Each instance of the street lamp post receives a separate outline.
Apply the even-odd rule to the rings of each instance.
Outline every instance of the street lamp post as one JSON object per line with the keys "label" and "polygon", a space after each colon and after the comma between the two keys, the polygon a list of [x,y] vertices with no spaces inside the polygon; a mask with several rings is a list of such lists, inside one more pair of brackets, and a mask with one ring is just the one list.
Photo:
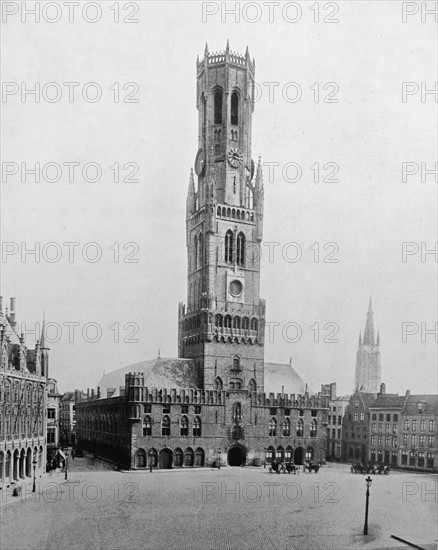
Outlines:
{"label": "street lamp post", "polygon": [[220,470],[221,451],[221,450],[219,447],[217,450],[217,468]]}
{"label": "street lamp post", "polygon": [[65,457],[65,480],[67,480],[68,472],[68,453],[66,450]]}
{"label": "street lamp post", "polygon": [[369,488],[372,482],[372,480],[370,476],[369,476],[365,479],[366,483],[366,500],[365,519],[363,535],[368,535],[368,518],[369,498]]}
{"label": "street lamp post", "polygon": [[32,463],[33,465],[33,483],[32,492],[35,493],[36,491],[36,470],[37,460],[35,456],[34,459]]}

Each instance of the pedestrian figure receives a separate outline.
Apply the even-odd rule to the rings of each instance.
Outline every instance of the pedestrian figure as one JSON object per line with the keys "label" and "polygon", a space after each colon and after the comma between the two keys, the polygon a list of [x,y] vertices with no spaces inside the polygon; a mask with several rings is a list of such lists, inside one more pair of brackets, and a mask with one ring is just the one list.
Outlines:
{"label": "pedestrian figure", "polygon": [[73,459],[74,461],[75,456],[74,449],[72,449],[71,454],[72,461]]}
{"label": "pedestrian figure", "polygon": [[152,463],[150,463],[150,473],[152,473]]}

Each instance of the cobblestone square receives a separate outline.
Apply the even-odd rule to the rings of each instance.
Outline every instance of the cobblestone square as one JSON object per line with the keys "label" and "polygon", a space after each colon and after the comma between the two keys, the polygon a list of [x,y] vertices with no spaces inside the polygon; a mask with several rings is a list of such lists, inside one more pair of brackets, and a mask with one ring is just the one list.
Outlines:
{"label": "cobblestone square", "polygon": [[365,476],[350,473],[348,465],[327,464],[318,474],[276,475],[263,468],[238,468],[175,470],[123,472],[113,471],[98,461],[93,465],[86,459],[79,459],[64,481],[64,472],[56,472],[39,481],[37,495],[31,493],[28,485],[19,498],[6,491],[2,493],[0,546],[2,550],[23,549],[132,549],[136,548],[165,549],[171,548],[204,549],[357,549],[409,548],[390,536],[394,535],[428,550],[436,548],[437,476],[393,472],[389,475],[374,475],[370,490],[369,536],[363,536],[365,501]]}

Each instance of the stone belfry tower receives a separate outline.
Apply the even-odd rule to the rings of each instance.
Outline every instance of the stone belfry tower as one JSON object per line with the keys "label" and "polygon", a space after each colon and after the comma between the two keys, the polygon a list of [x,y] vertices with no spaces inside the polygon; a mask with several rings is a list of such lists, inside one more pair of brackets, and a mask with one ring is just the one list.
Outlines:
{"label": "stone belfry tower", "polygon": [[188,258],[188,282],[187,305],[179,304],[179,357],[194,359],[199,375],[199,384],[206,389],[264,391],[264,337],[265,303],[260,297],[260,247],[263,225],[263,178],[260,158],[256,167],[251,155],[251,141],[255,64],[251,59],[247,48],[245,56],[232,52],[227,42],[226,51],[210,54],[206,45],[203,61],[197,61],[198,150],[189,180],[186,219],[186,238]]}
{"label": "stone belfry tower", "polygon": [[355,389],[365,392],[376,393],[380,391],[381,374],[380,353],[379,347],[380,341],[379,331],[377,334],[377,339],[375,340],[372,304],[372,299],[370,298],[366,324],[363,340],[359,334],[359,344],[357,354],[355,376]]}

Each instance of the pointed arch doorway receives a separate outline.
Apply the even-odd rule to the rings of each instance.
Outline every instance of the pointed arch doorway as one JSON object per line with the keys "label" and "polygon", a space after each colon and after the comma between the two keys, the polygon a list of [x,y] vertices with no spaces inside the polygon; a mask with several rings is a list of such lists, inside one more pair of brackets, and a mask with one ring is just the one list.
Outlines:
{"label": "pointed arch doorway", "polygon": [[228,464],[231,466],[243,466],[246,462],[246,449],[243,445],[235,444],[230,447],[228,451]]}

